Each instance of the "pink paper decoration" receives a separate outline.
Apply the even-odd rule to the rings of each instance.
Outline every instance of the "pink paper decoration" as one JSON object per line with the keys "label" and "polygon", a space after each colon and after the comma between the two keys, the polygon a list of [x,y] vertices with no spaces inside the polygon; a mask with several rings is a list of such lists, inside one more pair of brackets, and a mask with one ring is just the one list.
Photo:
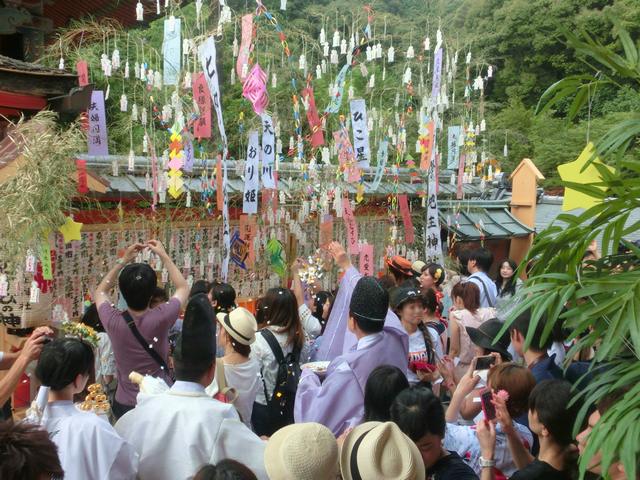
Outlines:
{"label": "pink paper decoration", "polygon": [[258,63],[256,63],[247,76],[243,85],[243,96],[250,101],[256,114],[261,115],[268,104],[268,96],[266,88],[266,83],[267,77],[265,72],[260,67]]}

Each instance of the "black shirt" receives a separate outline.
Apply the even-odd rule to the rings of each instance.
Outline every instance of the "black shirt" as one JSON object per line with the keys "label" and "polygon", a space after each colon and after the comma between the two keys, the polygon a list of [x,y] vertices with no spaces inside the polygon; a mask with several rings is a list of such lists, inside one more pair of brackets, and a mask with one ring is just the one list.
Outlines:
{"label": "black shirt", "polygon": [[536,459],[522,470],[517,471],[514,475],[509,478],[512,480],[531,480],[544,478],[546,480],[565,480],[569,478],[569,475],[561,471],[557,470],[547,463]]}
{"label": "black shirt", "polygon": [[440,458],[431,468],[426,471],[427,480],[477,480],[478,477],[470,466],[466,464],[460,456],[455,452],[450,452],[447,456]]}

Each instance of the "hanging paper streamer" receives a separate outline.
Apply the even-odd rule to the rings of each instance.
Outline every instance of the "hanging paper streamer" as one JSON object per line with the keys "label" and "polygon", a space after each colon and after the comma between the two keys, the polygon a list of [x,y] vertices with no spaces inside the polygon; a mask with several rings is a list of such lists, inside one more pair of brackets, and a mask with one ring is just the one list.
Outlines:
{"label": "hanging paper streamer", "polygon": [[368,168],[370,165],[370,150],[369,143],[366,104],[364,99],[351,100],[350,106],[351,110],[351,119],[354,141],[354,147],[356,160],[360,168]]}
{"label": "hanging paper streamer", "polygon": [[358,233],[358,229],[356,220],[348,198],[346,197],[342,198],[343,217],[345,222],[345,226],[347,234],[348,252],[355,255],[359,254]]}
{"label": "hanging paper streamer", "polygon": [[89,192],[88,184],[87,181],[87,177],[86,160],[76,159],[77,179],[77,189],[79,193],[84,194]]}
{"label": "hanging paper streamer", "polygon": [[334,140],[338,153],[338,157],[341,170],[343,170],[345,174],[345,179],[350,182],[358,182],[361,177],[360,168],[355,160],[354,151],[345,128],[344,127],[333,133]]}
{"label": "hanging paper streamer", "polygon": [[448,131],[448,143],[447,141],[448,148],[447,165],[447,169],[451,170],[455,170],[458,166],[459,152],[459,139],[461,132],[461,126],[449,126]]}
{"label": "hanging paper streamer", "polygon": [[192,172],[193,168],[194,158],[195,153],[192,141],[186,133],[185,135],[183,144],[184,162],[183,170],[186,172]]}
{"label": "hanging paper streamer", "polygon": [[435,180],[436,172],[433,168],[429,175],[428,188],[428,196],[425,221],[426,221],[425,236],[425,259],[426,263],[436,263],[443,265],[443,259],[439,218]]}
{"label": "hanging paper streamer", "polygon": [[85,60],[81,60],[76,63],[76,68],[78,76],[78,81],[80,87],[85,86],[89,84],[88,69],[88,65]]}
{"label": "hanging paper streamer", "polygon": [[398,195],[398,202],[405,229],[405,244],[413,244],[415,239],[415,234],[410,211],[409,212],[408,199],[406,194]]}
{"label": "hanging paper streamer", "polygon": [[262,124],[263,128],[262,135],[262,184],[265,189],[276,189],[275,176],[275,133],[273,127],[272,117],[264,113],[262,116]]}
{"label": "hanging paper streamer", "polygon": [[381,182],[385,170],[388,154],[388,140],[382,140],[379,145],[378,149],[377,158],[377,162],[376,171],[373,183],[369,187],[368,191],[371,193],[376,192]]}
{"label": "hanging paper streamer", "polygon": [[256,217],[244,214],[240,216],[239,226],[240,238],[244,241],[247,246],[248,255],[245,261],[247,268],[254,268],[255,262],[255,257],[254,240],[257,230]]}
{"label": "hanging paper streamer", "polygon": [[164,21],[164,29],[163,52],[164,61],[163,68],[163,81],[164,85],[177,85],[180,77],[181,63],[181,19],[171,18]]}
{"label": "hanging paper streamer", "polygon": [[259,181],[259,135],[257,131],[250,131],[249,136],[244,176],[243,213],[250,214],[257,214]]}
{"label": "hanging paper streamer", "polygon": [[325,113],[329,113],[334,114],[338,113],[341,105],[343,94],[346,77],[346,75],[350,67],[350,66],[347,62],[342,68],[338,74],[335,81],[335,95],[331,99],[329,106],[325,109]]}
{"label": "hanging paper streamer", "polygon": [[[158,175],[157,158],[155,150],[155,146],[151,145],[151,160],[152,182],[153,195],[152,200],[152,208],[154,211],[158,202],[159,184]],[[150,138],[145,134],[145,138],[148,144],[150,144]]]}
{"label": "hanging paper streamer", "polygon": [[424,171],[428,171],[430,166],[433,152],[433,148],[435,141],[435,125],[434,121],[427,121],[427,117],[423,117],[423,123],[421,124],[419,137],[421,158],[420,165],[420,169]]}
{"label": "hanging paper streamer", "polygon": [[267,258],[270,266],[275,273],[280,277],[284,277],[286,272],[286,257],[285,253],[284,248],[281,242],[273,238],[268,241],[265,249],[267,254]]}
{"label": "hanging paper streamer", "polygon": [[169,148],[170,152],[169,156],[170,160],[168,164],[169,172],[168,174],[169,178],[167,185],[168,193],[175,199],[179,197],[183,192],[184,181],[182,179],[183,174],[181,170],[184,165],[184,155],[182,139],[179,126],[176,122],[169,130],[171,133],[170,139],[171,143]]}
{"label": "hanging paper streamer", "polygon": [[323,221],[320,225],[319,234],[319,243],[320,247],[324,247],[328,245],[333,241],[333,215],[328,214],[323,217]]}
{"label": "hanging paper streamer", "polygon": [[373,253],[374,249],[373,245],[365,243],[360,245],[359,264],[359,269],[360,273],[364,276],[374,276],[374,262]]}
{"label": "hanging paper streamer", "polygon": [[39,246],[39,256],[41,264],[42,274],[43,280],[53,280],[53,273],[51,257],[51,252],[48,240],[45,237]]}
{"label": "hanging paper streamer", "polygon": [[268,104],[268,98],[266,86],[267,76],[265,72],[261,68],[258,63],[256,63],[244,80],[243,89],[243,97],[247,98],[251,103],[256,114],[261,115],[264,111]]}
{"label": "hanging paper streamer", "polygon": [[216,197],[217,209],[221,212],[223,209],[224,199],[223,184],[222,163],[222,159],[220,155],[218,155],[216,165]]}
{"label": "hanging paper streamer", "polygon": [[308,87],[302,90],[302,96],[307,99],[308,104],[307,111],[307,118],[311,131],[311,142],[313,149],[324,145],[324,136],[320,119],[316,107],[313,89],[312,87]]}
{"label": "hanging paper streamer", "polygon": [[104,92],[100,90],[93,90],[91,96],[91,100],[88,113],[89,117],[88,148],[89,155],[108,156],[107,134],[104,96]]}
{"label": "hanging paper streamer", "polygon": [[248,244],[240,237],[240,233],[237,229],[233,235],[231,239],[231,243],[230,247],[231,251],[230,257],[232,262],[244,270],[248,269],[245,262],[248,257]]}
{"label": "hanging paper streamer", "polygon": [[194,136],[196,139],[211,138],[212,133],[211,122],[211,108],[210,93],[205,78],[204,73],[200,72],[193,75],[192,80],[192,87],[199,112],[199,116],[194,123]]}
{"label": "hanging paper streamer", "polygon": [[461,200],[463,197],[463,185],[464,171],[466,160],[466,155],[464,154],[460,156],[458,170],[457,186],[456,195],[456,199]]}
{"label": "hanging paper streamer", "polygon": [[441,46],[436,52],[434,59],[434,65],[432,83],[432,89],[431,98],[434,105],[437,103],[438,96],[440,92],[441,86],[442,60],[443,54],[443,50]]}
{"label": "hanging paper streamer", "polygon": [[230,257],[230,234],[227,189],[227,161],[228,143],[223,121],[219,83],[219,77],[217,69],[216,60],[217,55],[214,37],[210,36],[204,43],[200,45],[198,50],[205,76],[216,112],[218,125],[223,147],[223,179],[222,183],[223,199],[223,235],[224,257],[221,272],[221,276],[225,282],[228,275],[228,268]]}
{"label": "hanging paper streamer", "polygon": [[241,82],[244,82],[249,70],[248,69],[248,63],[251,50],[251,44],[253,33],[253,14],[247,14],[242,17],[241,24],[241,42],[238,56],[236,64],[236,73]]}

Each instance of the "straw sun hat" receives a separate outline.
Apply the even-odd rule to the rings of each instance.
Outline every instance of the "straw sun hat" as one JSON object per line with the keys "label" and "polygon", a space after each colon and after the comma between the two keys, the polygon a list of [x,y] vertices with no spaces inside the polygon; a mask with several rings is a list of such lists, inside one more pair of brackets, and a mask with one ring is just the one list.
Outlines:
{"label": "straw sun hat", "polygon": [[227,313],[218,313],[216,317],[220,324],[233,339],[243,345],[251,345],[255,340],[255,334],[257,330],[257,323],[255,317],[246,309],[242,307],[238,307]]}
{"label": "straw sun hat", "polygon": [[338,448],[335,437],[327,427],[317,423],[303,423],[299,424],[292,424],[280,429],[270,437],[264,452],[265,467],[270,479],[277,480],[335,480],[338,474]]}
{"label": "straw sun hat", "polygon": [[347,435],[340,451],[340,466],[343,480],[424,480],[426,476],[425,466],[420,453],[414,442],[401,431],[397,425],[392,422],[366,422],[356,427]]}

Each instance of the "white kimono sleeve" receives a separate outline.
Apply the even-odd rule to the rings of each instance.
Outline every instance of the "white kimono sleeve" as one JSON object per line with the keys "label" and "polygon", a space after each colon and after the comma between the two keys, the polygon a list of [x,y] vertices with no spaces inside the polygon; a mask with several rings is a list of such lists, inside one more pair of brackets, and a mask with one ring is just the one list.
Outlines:
{"label": "white kimono sleeve", "polygon": [[256,476],[260,480],[269,480],[264,464],[264,451],[266,443],[262,440],[239,420],[224,419],[221,423],[217,439],[214,446],[211,456],[210,463],[215,464],[224,459],[233,459],[247,466]]}

